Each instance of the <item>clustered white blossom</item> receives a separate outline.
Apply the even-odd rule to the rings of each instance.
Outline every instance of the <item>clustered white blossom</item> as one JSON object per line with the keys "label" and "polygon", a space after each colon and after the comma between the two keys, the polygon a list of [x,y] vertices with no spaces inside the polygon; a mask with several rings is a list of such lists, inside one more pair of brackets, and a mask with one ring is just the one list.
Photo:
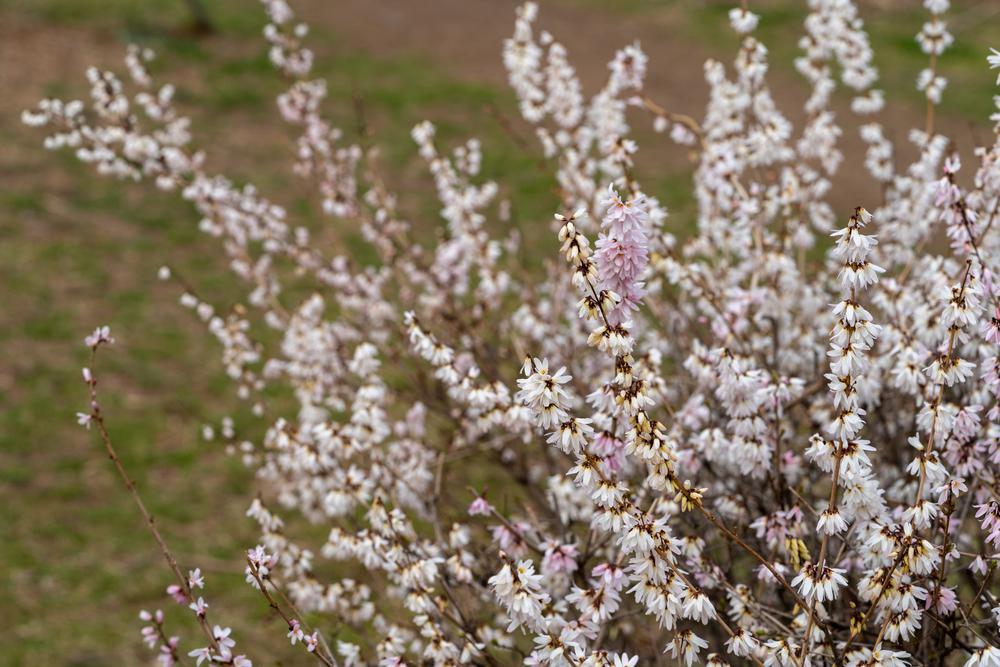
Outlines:
{"label": "clustered white blossom", "polygon": [[[733,66],[705,63],[710,100],[702,120],[668,110],[643,91],[649,60],[637,42],[614,55],[605,84],[588,98],[570,62],[570,49],[536,26],[538,8],[530,2],[520,7],[502,55],[525,122],[533,127],[557,186],[555,223],[511,231],[508,222],[517,206],[497,183],[482,178],[482,147],[473,139],[448,152],[435,143],[435,126],[422,122],[411,133],[431,174],[443,224],[433,243],[417,234],[384,184],[377,149],[353,142],[324,118],[326,83],[312,77],[307,33],[284,0],[264,0],[271,61],[291,82],[277,102],[281,117],[298,132],[293,169],[316,186],[320,209],[336,227],[359,229],[380,260],[369,266],[313,240],[310,227],[254,188],[209,172],[168,87],[154,87],[145,48],[127,52],[128,84],[111,72],[90,69],[91,102],[45,100],[23,120],[48,129],[47,148],[69,148],[104,175],[153,182],[193,203],[203,231],[219,239],[228,265],[247,286],[246,303],[223,312],[168,267],[159,271],[222,346],[225,369],[264,426],[245,437],[228,417],[204,435],[221,438],[257,473],[261,489],[247,512],[262,534],[246,555],[246,579],[283,622],[287,640],[326,665],[510,664],[633,667],[667,658],[685,664],[1000,667],[1000,596],[994,576],[1000,550],[1000,270],[1000,110],[991,142],[964,155],[976,167],[963,173],[955,144],[935,131],[934,110],[946,86],[937,62],[953,40],[942,19],[948,0],[925,0],[930,18],[916,39],[931,61],[917,80],[928,101],[926,126],[907,135],[917,157],[906,165],[877,117],[885,104],[861,16],[851,0],[810,0],[797,68],[811,87],[800,132],[778,108],[767,85],[768,50],[753,34],[760,19],[745,2],[728,13],[741,44]],[[250,667],[228,629],[209,621],[200,570],[183,574],[149,521],[176,579],[167,595],[196,617],[205,637],[185,641],[168,633],[163,612],[142,612],[142,637],[165,667],[182,660]],[[667,207],[639,183],[630,124],[646,118],[694,161],[695,214],[681,240],[667,229]],[[851,92],[868,171],[882,195],[849,212],[830,204],[831,177],[844,165],[841,128],[829,105],[839,84]],[[92,370],[83,369],[92,404],[77,420],[97,432],[145,515],[105,429]],[[300,516],[330,532],[321,544],[295,535],[283,516]],[[521,234],[562,260],[525,267]],[[272,385],[289,389],[299,408],[285,415],[268,399]],[[93,352],[114,340],[105,326],[85,340]]]}

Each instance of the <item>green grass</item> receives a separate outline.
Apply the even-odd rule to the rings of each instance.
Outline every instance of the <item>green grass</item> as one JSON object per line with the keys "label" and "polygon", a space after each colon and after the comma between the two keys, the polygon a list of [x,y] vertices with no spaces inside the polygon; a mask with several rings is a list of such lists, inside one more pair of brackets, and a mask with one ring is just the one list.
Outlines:
{"label": "green grass", "polygon": [[[986,60],[989,49],[1000,43],[1000,30],[996,19],[976,21],[976,13],[985,6],[974,2],[957,2],[944,18],[957,40],[940,59],[938,72],[949,80],[940,108],[942,112],[983,124],[993,110],[992,94],[995,77],[990,73]],[[915,87],[917,76],[928,64],[928,56],[923,53],[915,37],[929,16],[917,2],[910,7],[894,7],[889,10],[866,4],[861,5],[861,15],[875,52],[875,62],[881,78],[877,86],[885,90],[890,103],[903,102],[923,106],[925,98]],[[807,10],[803,4],[763,2],[752,4],[753,10],[761,15],[760,25],[754,34],[769,49],[769,61],[781,70],[794,71],[793,59],[801,54],[798,44]],[[703,40],[719,39],[720,29],[727,29],[729,3],[703,3],[684,13],[692,30]],[[739,38],[729,30],[728,38],[736,47]]]}
{"label": "green grass", "polygon": [[[78,369],[88,361],[81,340],[95,325],[109,323],[120,341],[99,359],[103,403],[117,448],[185,568],[201,565],[208,575],[207,595],[218,621],[237,627],[239,644],[265,665],[284,659],[281,630],[243,582],[240,553],[255,540],[255,529],[242,514],[255,490],[251,476],[216,443],[200,442],[199,427],[231,413],[245,436],[255,440],[262,428],[236,400],[218,361],[219,349],[192,315],[177,305],[178,290],[155,280],[157,267],[167,261],[223,308],[238,302],[245,291],[227,270],[217,243],[196,230],[196,213],[185,203],[148,185],[104,180],[68,155],[43,153],[39,135],[12,122],[16,110],[4,108],[0,126],[12,139],[0,161],[6,184],[0,195],[0,356],[0,501],[8,510],[0,524],[0,557],[5,575],[0,581],[1,665],[83,665],[133,664],[150,659],[139,640],[137,610],[164,606],[172,629],[183,633],[188,649],[196,638],[188,614],[162,597],[170,576],[94,436],[75,425],[74,413],[87,404]],[[109,62],[132,39],[159,50],[153,74],[178,84],[178,104],[192,114],[196,142],[207,149],[209,164],[240,182],[251,180],[315,231],[330,231],[310,190],[287,169],[293,154],[290,130],[282,128],[272,99],[285,85],[271,70],[258,36],[262,23],[256,4],[227,0],[209,5],[222,34],[201,41],[182,30],[187,19],[182,2],[161,0],[0,0],[0,10],[58,27],[110,35]],[[483,178],[496,178],[514,203],[512,223],[523,233],[527,264],[552,255],[558,245],[548,229],[556,202],[552,179],[536,170],[537,155],[519,149],[484,110],[490,105],[513,117],[517,113],[508,90],[457,81],[420,56],[383,59],[344,48],[335,32],[313,25],[313,43],[327,45],[316,71],[329,79],[329,116],[348,132],[357,125],[351,98],[359,95],[405,215],[431,237],[440,220],[427,173],[408,135],[412,126],[426,117],[436,122],[442,150],[475,135],[483,141]],[[684,172],[656,172],[644,181],[671,208],[674,228],[684,228],[693,217],[693,204]],[[904,39],[910,25],[874,24],[894,47],[882,70],[905,72],[922,65]],[[786,59],[793,44],[785,32],[798,16],[767,11],[761,32],[778,59]],[[83,96],[81,62],[39,84],[38,95]],[[334,248],[366,264],[375,257],[354,229],[325,234]],[[725,29],[724,11],[705,8],[685,18],[706,41]],[[978,110],[953,81],[945,108],[959,114]],[[954,50],[961,72],[990,76],[973,67],[978,50]],[[630,12],[656,11],[657,2],[637,0],[625,8]],[[469,480],[483,486],[491,478],[478,470]]]}
{"label": "green grass", "polygon": [[[263,431],[236,399],[218,361],[219,350],[192,315],[177,305],[178,290],[155,280],[156,268],[167,260],[222,306],[236,303],[243,293],[214,241],[196,231],[196,215],[190,206],[145,184],[120,183],[98,177],[68,155],[45,154],[38,146],[41,136],[17,127],[18,171],[36,174],[0,197],[0,281],[7,286],[0,338],[5,358],[13,359],[0,413],[0,502],[15,509],[0,525],[0,558],[9,574],[0,585],[0,612],[6,635],[0,665],[137,663],[150,657],[139,641],[137,611],[162,606],[174,631],[182,632],[190,649],[197,636],[185,611],[174,607],[161,593],[171,577],[94,436],[75,425],[74,412],[87,404],[79,368],[88,362],[81,338],[98,324],[109,323],[120,341],[99,358],[102,398],[116,447],[184,567],[202,566],[208,574],[207,596],[219,621],[239,627],[241,645],[266,664],[291,653],[280,643],[260,641],[283,633],[242,580],[240,553],[255,542],[255,527],[242,515],[255,490],[250,475],[217,444],[200,442],[200,425],[232,413],[253,440]],[[193,115],[196,140],[209,151],[209,164],[240,182],[250,179],[315,230],[327,225],[308,189],[290,173],[291,133],[282,127],[272,100],[285,84],[271,71],[260,43],[248,50],[236,39],[261,27],[224,24],[224,34],[206,42],[153,29],[183,20],[174,10],[141,11],[145,3],[44,1],[22,10],[46,21],[113,30],[121,42],[137,38],[160,50],[153,72],[164,80],[178,79],[178,104]],[[355,127],[351,97],[360,94],[393,181],[409,191],[428,190],[431,181],[408,135],[412,125],[425,118],[439,120],[439,142],[443,149],[465,139],[469,117],[485,146],[484,174],[505,176],[506,195],[531,204],[516,206],[517,224],[543,232],[554,202],[537,197],[552,185],[534,169],[534,157],[517,149],[483,110],[487,104],[514,112],[508,91],[454,81],[420,58],[386,60],[336,50],[317,63],[317,73],[329,77],[331,116],[345,128]],[[404,211],[424,228],[440,224],[435,200],[403,200]],[[355,230],[337,232],[344,249],[364,264],[375,257]],[[44,85],[39,93],[78,96],[86,91],[82,78],[61,77]],[[336,40],[336,35],[316,31],[317,40]]]}

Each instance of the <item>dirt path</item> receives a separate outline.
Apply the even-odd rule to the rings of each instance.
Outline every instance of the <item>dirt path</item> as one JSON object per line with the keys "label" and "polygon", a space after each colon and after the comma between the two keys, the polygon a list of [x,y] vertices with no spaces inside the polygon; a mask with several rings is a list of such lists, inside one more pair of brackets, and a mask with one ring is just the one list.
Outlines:
{"label": "dirt path", "polygon": [[[318,51],[355,49],[380,57],[421,57],[457,80],[490,85],[507,91],[506,75],[501,62],[501,44],[511,34],[517,0],[304,0],[296,0],[295,6],[306,21],[332,30],[344,42],[333,46],[314,42]],[[606,78],[606,64],[620,46],[638,39],[650,58],[647,92],[668,109],[701,118],[707,97],[702,65],[709,57],[730,64],[739,41],[723,27],[720,41],[710,44],[685,32],[684,4],[673,3],[636,13],[616,13],[576,0],[543,0],[537,27],[550,31],[565,44],[587,91],[593,92]],[[15,17],[0,21],[0,82],[7,93],[0,100],[0,133],[17,133],[19,110],[37,99],[41,82],[77,81],[82,63],[117,62],[121,50],[115,35],[69,26],[49,26]],[[841,147],[847,157],[835,181],[835,206],[849,206],[878,198],[878,190],[861,165],[863,152],[845,96],[839,96],[834,106],[841,124],[846,127]],[[783,62],[773,65],[768,77],[780,108],[800,129],[802,120],[801,107],[807,93],[804,82]],[[646,122],[637,120],[641,162],[647,169],[677,170],[686,166],[685,154],[667,142],[654,142]],[[881,119],[902,148],[901,157],[911,157],[906,140],[907,129],[924,125],[924,110],[911,103],[891,100]],[[963,151],[971,146],[972,134],[967,121],[943,116],[937,126],[956,139]],[[30,51],[32,58],[16,57],[15,51]],[[478,128],[472,123],[467,132],[474,135]]]}
{"label": "dirt path", "polygon": [[[335,7],[324,0],[300,0],[297,4],[306,19],[332,28],[355,48],[382,56],[417,55],[427,58],[456,78],[506,87],[506,74],[501,64],[501,42],[511,34],[515,8],[521,3],[514,0],[378,0],[339,0]],[[684,7],[673,4],[636,14],[613,14],[596,6],[584,6],[570,0],[541,1],[538,27],[549,31],[565,45],[587,91],[593,92],[606,78],[606,64],[618,48],[637,39],[650,58],[647,90],[653,98],[671,110],[701,118],[708,95],[702,64],[711,57],[730,65],[739,41],[724,28],[719,31],[726,37],[712,45],[684,32]],[[845,131],[840,146],[846,157],[835,179],[833,194],[835,206],[847,207],[880,200],[879,189],[862,166],[864,152],[846,96],[839,96],[834,107]],[[808,93],[803,79],[795,74],[785,62],[773,65],[768,77],[780,109],[800,128],[803,120],[802,105]],[[911,103],[890,100],[881,118],[889,135],[898,142],[902,159],[914,156],[905,138],[909,128],[924,126],[924,110]],[[676,169],[686,163],[681,151],[666,142],[639,145],[646,167]],[[938,120],[938,129],[953,137],[963,150],[971,148],[972,136],[967,121],[946,117]]]}

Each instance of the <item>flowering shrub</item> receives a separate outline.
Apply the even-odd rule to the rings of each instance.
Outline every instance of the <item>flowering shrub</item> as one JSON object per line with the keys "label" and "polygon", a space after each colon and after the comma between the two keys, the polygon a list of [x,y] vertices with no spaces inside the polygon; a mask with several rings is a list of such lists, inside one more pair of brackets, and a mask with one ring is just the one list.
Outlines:
{"label": "flowering shrub", "polygon": [[[908,134],[918,157],[903,167],[877,118],[883,104],[868,38],[850,0],[811,0],[796,67],[810,83],[805,126],[797,136],[768,93],[766,48],[752,36],[759,19],[744,5],[731,11],[732,28],[744,36],[733,69],[706,62],[711,101],[702,121],[667,111],[642,91],[648,61],[637,43],[616,53],[605,86],[587,100],[562,44],[535,28],[536,6],[522,6],[502,55],[524,119],[534,126],[561,198],[548,247],[562,259],[525,269],[498,185],[480,178],[481,149],[475,140],[444,153],[429,122],[413,128],[413,137],[433,176],[445,228],[435,246],[413,233],[379,175],[376,149],[352,145],[322,117],[325,83],[309,77],[313,55],[285,0],[265,0],[271,61],[292,83],[277,101],[282,118],[298,130],[295,173],[314,181],[325,212],[337,225],[356,225],[381,258],[375,267],[329,254],[262,193],[207,172],[168,86],[155,87],[145,65],[153,54],[133,47],[126,58],[129,81],[91,69],[91,103],[45,100],[24,121],[49,128],[48,148],[69,148],[103,174],[149,180],[191,202],[248,289],[247,304],[224,314],[182,280],[182,299],[221,344],[226,372],[267,428],[237,448],[264,491],[248,508],[262,535],[246,557],[246,578],[282,620],[288,638],[324,664],[514,664],[632,667],[666,654],[680,664],[1000,666],[995,568],[1000,550],[1000,287],[1000,237],[992,231],[1000,204],[1000,140],[975,150],[971,176],[933,121],[946,82],[937,72],[938,57],[952,41],[942,17],[948,0],[925,0],[930,17],[917,39],[930,59],[917,81],[927,100],[927,125]],[[96,430],[158,541],[176,580],[166,593],[197,616],[203,638],[172,637],[161,612],[143,612],[143,637],[167,667],[188,654],[197,662],[250,666],[230,630],[212,620],[199,569],[184,574],[150,518],[114,449],[98,399],[96,371],[83,371],[92,403],[79,422]],[[667,206],[642,188],[634,169],[629,107],[695,156],[696,221],[684,242],[666,230]],[[830,97],[839,85],[851,92],[871,178],[881,184],[881,198],[847,212],[825,202],[843,157]],[[283,513],[330,527],[325,544],[305,544],[287,529]],[[363,577],[326,580],[313,569],[317,558],[354,562]],[[276,414],[263,393],[271,385],[287,386],[299,403],[297,414]],[[296,303],[282,288],[292,280],[312,285],[314,294]],[[473,469],[495,480],[490,490],[463,485]],[[113,340],[103,327],[85,341],[95,353]],[[261,326],[280,334],[276,347],[259,342]],[[237,439],[229,420],[222,435]]]}

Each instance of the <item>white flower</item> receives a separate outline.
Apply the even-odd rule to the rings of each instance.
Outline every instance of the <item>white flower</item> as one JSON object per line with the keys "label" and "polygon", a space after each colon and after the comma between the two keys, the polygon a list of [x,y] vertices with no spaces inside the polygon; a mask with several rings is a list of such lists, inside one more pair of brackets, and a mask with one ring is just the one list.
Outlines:
{"label": "white flower", "polygon": [[111,344],[115,342],[115,340],[110,333],[110,327],[106,326],[100,326],[95,329],[93,333],[85,338],[84,342],[87,347],[95,348],[102,344]]}
{"label": "white flower", "polygon": [[733,30],[741,34],[747,34],[755,30],[759,21],[759,16],[742,8],[734,8],[729,11],[730,24]]}
{"label": "white flower", "polygon": [[215,625],[213,629],[213,635],[218,645],[220,654],[223,656],[231,656],[231,648],[235,646],[236,642],[230,636],[231,632],[231,628],[222,628],[218,625]]}
{"label": "white flower", "polygon": [[1000,649],[992,646],[985,646],[974,651],[965,663],[964,667],[1000,667]]}
{"label": "white flower", "polygon": [[666,652],[672,657],[683,663],[686,667],[690,667],[698,658],[698,654],[701,649],[707,648],[707,642],[699,637],[689,630],[681,630],[676,632],[673,639],[667,646]]}
{"label": "white flower", "polygon": [[835,535],[840,534],[847,530],[847,522],[838,509],[832,510],[824,510],[819,517],[816,528],[817,532],[829,535]]}
{"label": "white flower", "polygon": [[814,600],[819,603],[836,599],[840,588],[847,585],[847,581],[844,575],[845,570],[824,566],[817,566],[809,561],[792,581],[791,585],[797,588],[801,596],[807,600]]}
{"label": "white flower", "polygon": [[542,576],[535,573],[534,564],[529,560],[520,560],[514,568],[509,563],[505,563],[499,572],[491,577],[488,582],[498,602],[506,609],[511,620],[509,631],[523,624],[533,629],[539,628],[542,622],[541,613],[543,606],[549,602],[549,595],[541,590]]}
{"label": "white flower", "polygon": [[299,641],[304,641],[305,637],[305,634],[301,627],[300,622],[296,619],[291,619],[289,626],[289,632],[286,634],[290,641],[291,645],[295,645]]}
{"label": "white flower", "polygon": [[188,656],[196,658],[196,666],[201,665],[202,662],[206,660],[212,663],[212,656],[210,647],[202,647],[189,651]]}
{"label": "white flower", "polygon": [[562,423],[557,430],[553,431],[548,437],[547,442],[558,447],[567,454],[579,453],[594,432],[591,426],[592,419],[572,418]]}
{"label": "white flower", "polygon": [[714,619],[716,615],[714,607],[707,596],[700,591],[692,592],[688,591],[683,602],[682,614],[686,618],[698,621],[700,623],[705,624],[710,620]]}
{"label": "white flower", "polygon": [[620,654],[615,654],[614,657],[613,667],[635,667],[640,656],[636,655],[631,657],[626,653],[622,653]]}
{"label": "white flower", "polygon": [[741,627],[737,627],[734,631],[734,635],[726,642],[726,647],[729,652],[738,657],[746,657],[755,651],[759,645],[755,637]]}
{"label": "white flower", "polygon": [[204,616],[209,606],[207,602],[205,602],[203,598],[199,597],[197,600],[189,604],[189,608],[193,611],[199,616]]}
{"label": "white flower", "polygon": [[550,374],[547,361],[534,359],[531,364],[526,364],[525,371],[528,377],[518,380],[519,391],[515,398],[521,403],[538,412],[542,419],[542,425],[547,428],[551,428],[567,420],[566,409],[569,405],[571,398],[564,386],[571,381],[565,367],[561,367],[554,373]]}
{"label": "white flower", "polygon": [[[990,53],[987,57],[987,61],[991,69],[1000,68],[1000,51],[998,51],[994,48],[990,48]],[[997,85],[1000,85],[1000,75],[998,75]]]}

